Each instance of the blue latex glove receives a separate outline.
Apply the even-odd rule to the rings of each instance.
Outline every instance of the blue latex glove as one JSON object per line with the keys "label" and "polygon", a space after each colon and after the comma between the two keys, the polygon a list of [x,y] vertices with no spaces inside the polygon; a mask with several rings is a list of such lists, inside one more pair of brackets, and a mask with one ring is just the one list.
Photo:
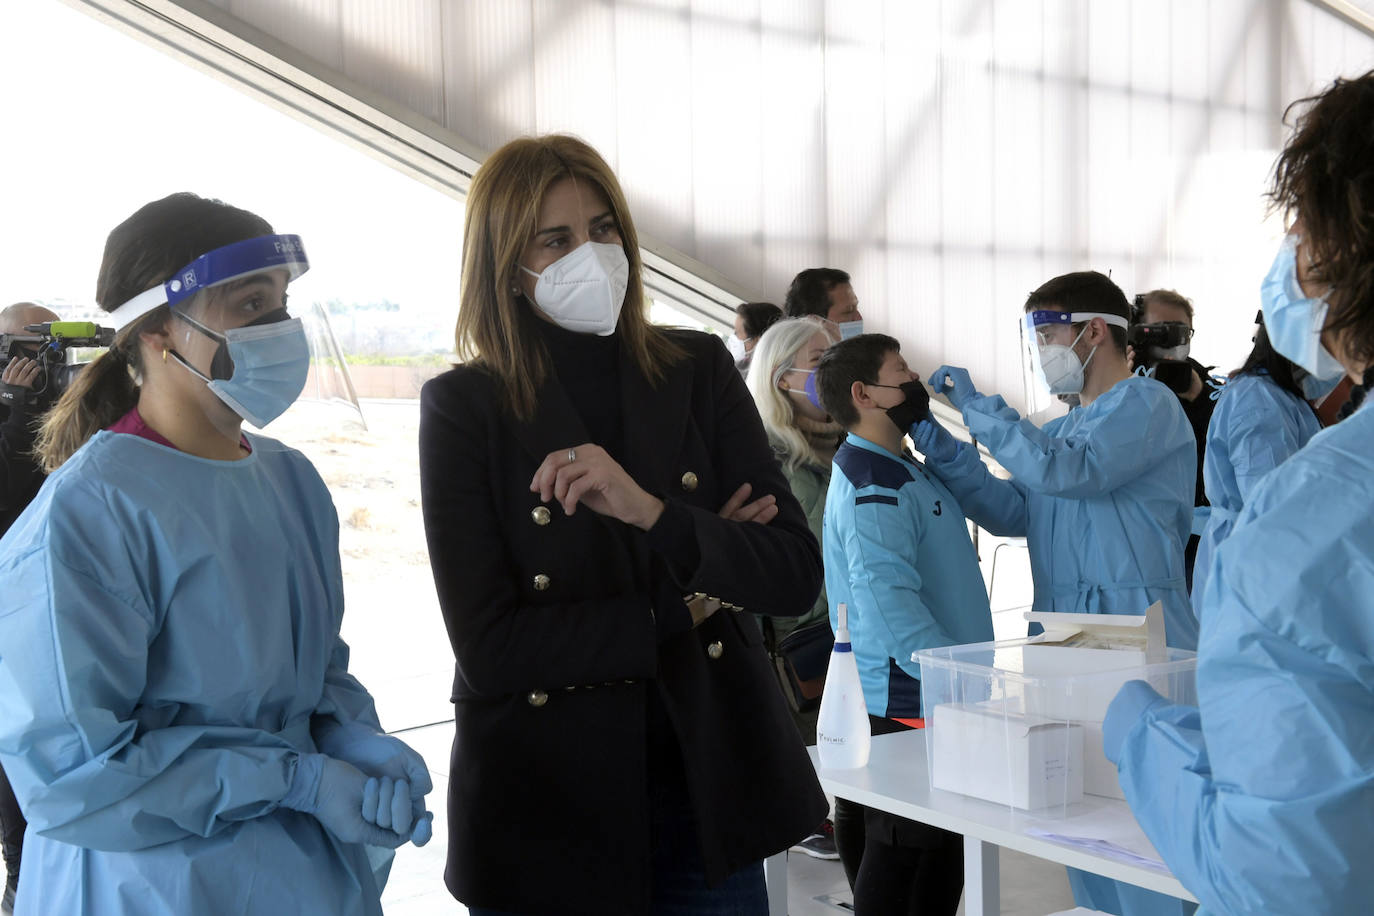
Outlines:
{"label": "blue latex glove", "polygon": [[406,780],[394,780],[389,777],[372,777],[367,780],[363,794],[363,819],[377,826],[407,836],[417,847],[425,845],[432,837],[432,826],[433,814],[424,810],[423,803],[416,812],[412,788]]}
{"label": "blue latex glove", "polygon": [[968,400],[979,395],[966,369],[942,365],[928,378],[928,383],[936,393],[945,395],[953,406],[961,412]]}
{"label": "blue latex glove", "polygon": [[911,431],[916,448],[930,461],[944,463],[954,460],[958,455],[961,443],[952,436],[946,429],[933,419],[928,418],[916,424]]}
{"label": "blue latex glove", "polygon": [[423,758],[400,739],[378,732],[360,723],[343,724],[331,722],[315,729],[314,735],[318,749],[324,754],[350,763],[368,776],[388,779],[407,784],[411,813],[408,823],[416,826],[412,841],[419,847],[430,839],[433,815],[427,812],[424,797],[433,790],[432,780]]}
{"label": "blue latex glove", "polygon": [[360,843],[393,849],[405,844],[408,836],[369,822],[364,817],[365,788],[369,779],[352,764],[320,754],[300,754],[287,795],[280,802],[281,806],[313,815],[333,836],[346,843]]}

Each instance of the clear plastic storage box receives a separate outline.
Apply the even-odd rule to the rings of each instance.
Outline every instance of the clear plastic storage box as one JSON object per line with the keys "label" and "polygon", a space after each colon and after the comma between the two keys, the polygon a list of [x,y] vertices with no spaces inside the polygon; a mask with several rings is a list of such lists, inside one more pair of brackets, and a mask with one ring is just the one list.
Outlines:
{"label": "clear plastic storage box", "polygon": [[1143,679],[1172,702],[1195,705],[1196,653],[1164,647],[1162,614],[1157,604],[1143,616],[1083,614],[1027,614],[1027,619],[1044,623],[1047,632],[1036,637],[922,650],[911,656],[921,667],[921,688],[931,788],[956,792],[1051,817],[1062,816],[1086,794],[1122,798],[1115,767],[1106,759],[1102,746],[1102,725],[1107,708],[1124,682]]}

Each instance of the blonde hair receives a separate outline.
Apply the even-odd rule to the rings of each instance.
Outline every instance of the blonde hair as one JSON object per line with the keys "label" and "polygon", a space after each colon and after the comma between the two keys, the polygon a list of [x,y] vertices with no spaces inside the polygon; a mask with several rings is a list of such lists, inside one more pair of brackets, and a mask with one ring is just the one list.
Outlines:
{"label": "blonde hair", "polygon": [[475,173],[467,199],[459,312],[455,332],[455,348],[461,359],[474,362],[497,378],[509,408],[522,420],[533,415],[537,391],[550,372],[549,357],[531,322],[541,321],[511,287],[522,251],[537,229],[539,208],[551,185],[567,177],[594,185],[607,199],[629,264],[628,287],[616,330],[622,345],[653,386],[663,379],[666,368],[686,354],[648,321],[642,284],[642,265],[636,231],[622,190],[611,168],[593,148],[578,138],[558,134],[512,140],[492,154]]}
{"label": "blonde hair", "polygon": [[826,333],[821,320],[812,316],[779,320],[768,328],[755,346],[746,382],[755,402],[769,439],[782,454],[782,462],[790,473],[805,465],[826,465],[797,426],[797,414],[793,395],[779,388],[778,383],[784,371],[793,368],[797,356],[816,333]]}

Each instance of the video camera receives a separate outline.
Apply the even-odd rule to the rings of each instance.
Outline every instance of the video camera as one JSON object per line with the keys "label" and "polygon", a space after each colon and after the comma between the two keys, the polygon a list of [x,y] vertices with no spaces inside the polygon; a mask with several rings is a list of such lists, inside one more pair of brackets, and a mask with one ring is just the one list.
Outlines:
{"label": "video camera", "polygon": [[1193,380],[1193,370],[1186,357],[1181,359],[1174,355],[1189,346],[1194,330],[1184,324],[1176,322],[1147,324],[1132,324],[1127,332],[1127,344],[1134,350],[1136,363],[1151,370],[1154,377],[1165,384],[1177,393],[1185,393],[1191,388]]}
{"label": "video camera", "polygon": [[68,349],[74,348],[111,346],[115,335],[114,329],[99,326],[92,322],[55,321],[25,326],[25,334],[0,334],[0,373],[14,358],[29,357],[38,362],[40,369],[32,388],[0,383],[0,406],[11,408],[18,406],[45,408],[56,401],[84,365],[68,363]]}

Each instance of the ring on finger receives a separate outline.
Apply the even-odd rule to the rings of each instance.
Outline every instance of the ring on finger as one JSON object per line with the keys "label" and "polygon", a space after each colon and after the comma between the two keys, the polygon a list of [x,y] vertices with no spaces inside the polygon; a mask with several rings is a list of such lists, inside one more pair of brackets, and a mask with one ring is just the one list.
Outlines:
{"label": "ring on finger", "polygon": [[569,448],[567,452],[567,459],[569,463],[575,462],[576,458],[576,454],[575,449]]}

